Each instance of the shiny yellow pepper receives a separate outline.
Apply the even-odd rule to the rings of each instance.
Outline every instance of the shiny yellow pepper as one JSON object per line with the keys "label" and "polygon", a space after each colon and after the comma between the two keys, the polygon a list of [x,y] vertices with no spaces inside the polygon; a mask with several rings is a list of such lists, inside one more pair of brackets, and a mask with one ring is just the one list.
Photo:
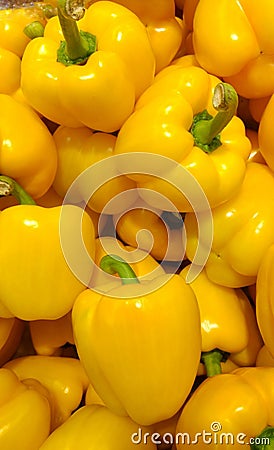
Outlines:
{"label": "shiny yellow pepper", "polygon": [[[155,60],[145,27],[136,15],[121,5],[108,1],[100,1],[90,6],[86,11],[77,3],[72,6],[65,0],[60,0],[58,4],[58,17],[51,18],[46,25],[43,37],[38,37],[29,43],[23,55],[21,88],[29,104],[46,117],[56,123],[76,127],[84,125],[100,131],[111,132],[118,130],[132,111],[136,100],[151,83],[155,72]],[[79,19],[80,33],[74,18]]]}
{"label": "shiny yellow pepper", "polygon": [[[182,42],[183,36],[182,30],[175,15],[175,9],[174,0],[151,0],[148,2],[137,0],[112,0],[122,5],[134,12],[140,19],[146,27],[156,61],[156,73],[169,64],[176,54],[179,49]],[[99,0],[92,0],[88,3],[94,3]]]}
{"label": "shiny yellow pepper", "polygon": [[25,323],[17,318],[0,318],[0,367],[2,367],[15,353],[19,346],[25,327]]}
{"label": "shiny yellow pepper", "polygon": [[[251,148],[250,142],[246,136],[244,124],[235,114],[238,102],[236,93],[229,85],[220,83],[218,79],[208,74],[202,69],[192,65],[188,66],[189,61],[186,66],[179,64],[170,66],[162,70],[155,78],[153,85],[145,91],[138,101],[134,112],[119,130],[115,147],[115,155],[136,153],[136,166],[142,153],[150,153],[169,158],[174,160],[174,168],[167,170],[165,161],[159,157],[158,166],[159,174],[158,178],[149,175],[129,174],[129,178],[136,179],[138,187],[148,189],[140,194],[145,201],[162,209],[168,208],[156,200],[153,190],[161,194],[172,202],[180,212],[192,211],[192,207],[186,197],[175,188],[180,185],[183,177],[181,171],[175,169],[176,164],[189,172],[196,180],[204,192],[211,207],[215,207],[229,199],[239,190],[245,174],[246,164]],[[129,163],[126,159],[120,165],[120,170],[125,170]],[[167,181],[171,175],[173,185]],[[214,108],[212,104],[212,94],[214,90],[213,98]],[[131,163],[134,168],[133,157]]]}
{"label": "shiny yellow pepper", "polygon": [[[190,284],[198,303],[201,321],[202,349],[202,360],[207,374],[209,377],[213,370],[215,375],[217,369],[221,374],[221,361],[226,361],[228,357],[233,363],[242,366],[251,366],[255,364],[256,358],[259,351],[263,344],[262,339],[256,321],[255,313],[248,299],[240,289],[234,289],[218,285],[208,279],[205,268]],[[185,280],[190,266],[187,266],[179,273]]]}
{"label": "shiny yellow pepper", "polygon": [[[78,448],[90,450],[132,450],[136,448],[136,445],[131,438],[134,434],[138,432],[138,425],[128,417],[124,417],[118,416],[103,406],[97,405],[88,406],[84,406],[78,410],[62,425],[51,434],[42,445],[39,450],[59,450],[63,448],[70,450]],[[150,442],[146,444],[142,443],[137,446],[143,450],[156,450],[156,445]],[[153,431],[148,427],[142,427],[144,432],[150,433]]]}
{"label": "shiny yellow pepper", "polygon": [[[0,301],[6,309],[14,316],[24,320],[57,319],[63,316],[69,312],[78,294],[84,290],[91,274],[84,273],[85,280],[80,280],[74,275],[75,265],[79,266],[78,251],[72,238],[76,230],[80,227],[82,234],[82,238],[91,257],[94,257],[94,243],[95,239],[93,223],[87,213],[77,206],[69,205],[46,208],[33,204],[33,201],[19,185],[9,178],[1,176],[1,193],[11,190],[23,204],[10,207],[2,211],[0,215],[0,230],[2,238],[0,244],[0,257],[5,263],[2,268],[0,286]],[[64,255],[64,244],[68,253],[72,252],[74,259],[68,264]]]}
{"label": "shiny yellow pepper", "polygon": [[24,28],[33,21],[38,21],[42,29],[46,22],[46,20],[42,6],[38,4],[27,7],[4,9],[0,10],[0,93],[7,94],[11,94],[20,88],[21,66],[21,58],[27,44],[29,43],[30,39],[24,32]]}
{"label": "shiny yellow pepper", "polygon": [[178,438],[177,449],[182,450],[184,446],[183,439],[201,449],[211,448],[220,450],[224,445],[228,448],[240,449],[250,444],[251,448],[258,449],[265,448],[266,441],[254,442],[255,437],[273,437],[273,430],[274,420],[273,408],[274,396],[274,385],[273,381],[274,367],[249,367],[237,369],[229,374],[219,374],[205,380],[197,389],[185,405],[178,421],[176,431]]}
{"label": "shiny yellow pepper", "polygon": [[0,145],[1,150],[0,165],[0,172],[15,179],[34,198],[38,198],[45,194],[52,184],[56,172],[57,164],[57,155],[55,143],[49,131],[38,115],[25,106],[19,103],[8,95],[0,94],[0,109],[3,112],[0,117]]}
{"label": "shiny yellow pepper", "polygon": [[109,274],[119,273],[123,283],[118,278],[115,288],[111,288],[105,295],[88,289],[78,296],[72,311],[72,321],[77,352],[92,385],[106,406],[120,416],[129,416],[140,425],[150,425],[173,416],[182,405],[190,391],[195,378],[200,358],[201,342],[199,312],[196,299],[190,287],[177,275],[161,275],[147,282],[139,282],[129,265],[116,256],[106,256],[101,260],[100,267]]}
{"label": "shiny yellow pepper", "polygon": [[[273,227],[274,213],[274,176],[271,170],[264,164],[249,162],[246,171],[246,175],[239,192],[230,200],[212,210],[214,232],[211,250],[205,268],[209,279],[216,283],[230,287],[244,287],[255,283],[259,267],[262,259],[269,246],[274,243],[274,231]],[[191,261],[194,256],[197,242],[197,222],[194,214],[188,213],[185,218],[186,236],[187,234],[186,255]]]}
{"label": "shiny yellow pepper", "polygon": [[0,446],[2,450],[38,450],[50,433],[50,428],[51,412],[49,400],[49,394],[45,388],[36,380],[30,378],[20,381],[14,372],[6,368],[0,368],[0,375],[1,392],[0,403]]}
{"label": "shiny yellow pepper", "polygon": [[[71,185],[77,178],[83,172],[94,164],[112,156],[114,152],[116,137],[112,134],[100,132],[95,132],[86,127],[74,128],[59,126],[52,136],[56,145],[58,160],[57,170],[53,184],[54,189],[61,197],[65,196]],[[107,214],[114,214],[123,211],[133,203],[137,196],[137,191],[135,182],[120,174],[113,164],[113,173],[109,174],[109,179],[101,186],[99,175],[97,175],[98,183],[92,193],[92,187],[88,193],[90,197],[87,202],[88,206],[97,213],[101,213],[111,199],[125,191],[132,190],[127,202],[123,197],[123,201],[119,200],[113,203],[107,210]],[[83,187],[79,184],[78,190],[82,200],[86,199],[86,192],[87,188],[86,183]]]}
{"label": "shiny yellow pepper", "polygon": [[46,389],[49,394],[49,400],[51,408],[51,431],[57,428],[69,418],[74,410],[78,408],[81,402],[83,396],[88,386],[88,378],[79,360],[74,358],[33,355],[13,359],[6,364],[3,368],[13,371],[20,380],[30,379],[34,379]]}

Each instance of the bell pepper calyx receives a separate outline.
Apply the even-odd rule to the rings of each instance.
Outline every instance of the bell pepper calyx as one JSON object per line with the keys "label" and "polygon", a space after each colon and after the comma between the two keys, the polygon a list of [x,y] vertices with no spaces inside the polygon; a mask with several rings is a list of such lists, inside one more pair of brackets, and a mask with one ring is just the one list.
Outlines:
{"label": "bell pepper calyx", "polygon": [[220,134],[221,132],[230,121],[237,111],[238,103],[238,96],[234,88],[229,83],[218,83],[214,90],[212,101],[213,107],[219,112],[214,116],[210,115],[207,110],[205,110],[195,115],[192,123],[191,132],[194,138],[195,145],[207,153],[211,153],[222,144]]}
{"label": "bell pepper calyx", "polygon": [[85,10],[83,0],[59,0],[57,9],[59,21],[62,29],[63,35],[65,40],[61,42],[57,52],[57,61],[67,66],[75,64],[81,65],[86,63],[90,55],[96,51],[96,37],[90,33],[79,30],[76,21],[81,19],[84,15]]}
{"label": "bell pepper calyx", "polygon": [[117,255],[105,255],[100,262],[100,268],[107,273],[113,275],[118,274],[121,279],[123,285],[130,284],[135,284],[140,283],[135,273],[128,263]]}
{"label": "bell pepper calyx", "polygon": [[204,365],[206,370],[207,377],[211,377],[222,373],[221,365],[220,363],[226,361],[229,355],[229,353],[219,350],[217,348],[207,352],[202,352],[201,357],[201,361]]}
{"label": "bell pepper calyx", "polygon": [[26,36],[31,39],[33,39],[39,37],[43,37],[44,35],[44,27],[42,23],[38,21],[33,21],[25,27],[23,31]]}
{"label": "bell pepper calyx", "polygon": [[11,178],[7,176],[1,175],[0,178],[0,196],[8,196],[12,195],[13,196],[17,199],[20,204],[29,205],[27,204],[33,205],[37,204],[36,203],[32,198],[16,181]]}
{"label": "bell pepper calyx", "polygon": [[253,443],[249,445],[252,450],[262,450],[273,449],[274,447],[274,427],[266,427],[262,432],[253,439]]}
{"label": "bell pepper calyx", "polygon": [[57,11],[56,7],[55,7],[50,4],[41,4],[40,7],[42,11],[45,18],[49,19],[57,15]]}

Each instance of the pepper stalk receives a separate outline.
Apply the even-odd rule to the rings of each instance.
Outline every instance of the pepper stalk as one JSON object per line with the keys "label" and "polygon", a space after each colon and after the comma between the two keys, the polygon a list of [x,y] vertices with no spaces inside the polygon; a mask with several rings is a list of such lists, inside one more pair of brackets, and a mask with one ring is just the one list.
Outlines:
{"label": "pepper stalk", "polygon": [[32,198],[16,181],[11,178],[7,176],[1,175],[0,178],[0,196],[9,196],[11,195],[15,197],[20,204],[29,205],[36,205],[36,203]]}
{"label": "pepper stalk", "polygon": [[123,285],[130,284],[135,284],[140,283],[135,273],[128,263],[117,255],[105,255],[100,262],[100,268],[107,273],[113,275],[118,274],[121,279]]}
{"label": "pepper stalk", "polygon": [[207,377],[211,377],[222,373],[221,364],[221,362],[225,362],[229,354],[226,352],[222,351],[218,349],[213,349],[213,350],[206,352],[202,352],[201,358],[201,362],[205,365],[206,373]]}

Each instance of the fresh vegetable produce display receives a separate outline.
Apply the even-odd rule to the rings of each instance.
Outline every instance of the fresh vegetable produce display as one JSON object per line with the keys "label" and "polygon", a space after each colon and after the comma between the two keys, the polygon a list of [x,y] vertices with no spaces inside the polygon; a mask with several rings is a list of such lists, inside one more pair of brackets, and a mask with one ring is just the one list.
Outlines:
{"label": "fresh vegetable produce display", "polygon": [[274,259],[274,51],[274,0],[54,0],[42,1],[0,0],[0,446],[0,450],[179,450],[191,448],[271,450],[274,446]]}

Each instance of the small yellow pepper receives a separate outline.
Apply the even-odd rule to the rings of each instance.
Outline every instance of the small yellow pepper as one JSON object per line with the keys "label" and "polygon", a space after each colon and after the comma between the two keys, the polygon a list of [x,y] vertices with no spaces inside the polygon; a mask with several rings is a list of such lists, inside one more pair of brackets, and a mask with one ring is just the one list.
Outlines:
{"label": "small yellow pepper", "polygon": [[[39,450],[59,450],[63,448],[67,450],[83,449],[94,450],[131,450],[136,449],[136,443],[134,443],[134,433],[138,433],[138,425],[128,417],[117,416],[105,407],[100,405],[88,405],[81,408],[77,411],[62,425],[52,433],[40,448]],[[145,444],[140,442],[137,449],[148,450],[156,450],[157,446],[149,441]],[[147,427],[142,427],[144,433],[151,433],[151,428]]]}
{"label": "small yellow pepper", "polygon": [[261,437],[273,436],[273,430],[274,420],[273,408],[274,400],[274,367],[249,367],[237,369],[229,374],[220,374],[207,379],[199,386],[185,405],[177,424],[176,432],[178,440],[176,448],[182,450],[186,443],[193,444],[200,449],[209,448],[213,449],[230,448],[240,449],[249,445],[253,449],[264,448],[268,441],[255,442],[254,438]]}
{"label": "small yellow pepper", "polygon": [[62,346],[68,343],[70,344],[74,344],[73,332],[72,328],[71,319],[71,313],[69,312],[64,316],[58,319],[52,320],[35,320],[29,322],[29,326],[32,344],[37,354],[40,355],[50,356],[53,355],[57,356],[61,355],[62,351]]}
{"label": "small yellow pepper", "polygon": [[58,427],[68,419],[72,413],[80,404],[83,396],[88,386],[88,379],[84,370],[79,360],[74,358],[34,355],[16,358],[8,362],[4,367],[14,372],[20,380],[31,379],[37,380],[50,394],[49,399],[51,407],[51,431]]}
{"label": "small yellow pepper", "polygon": [[[274,231],[273,227],[274,215],[274,174],[265,164],[250,162],[247,165],[246,174],[240,190],[231,200],[215,208],[212,212],[214,232],[212,245],[209,257],[205,265],[206,272],[211,281],[229,287],[244,287],[255,283],[259,267],[262,259],[269,246],[274,242]],[[197,243],[197,223],[194,213],[188,213],[185,218],[187,240],[186,247],[186,255],[191,261],[194,256]]]}
{"label": "small yellow pepper", "polygon": [[22,104],[19,103],[8,95],[0,94],[0,108],[3,113],[0,117],[1,152],[0,165],[0,172],[15,179],[29,194],[35,198],[42,197],[51,186],[56,172],[57,164],[57,155],[55,143],[49,131],[37,114]]}
{"label": "small yellow pepper", "polygon": [[[50,18],[45,27],[44,36],[33,39],[27,46],[22,59],[21,82],[22,91],[30,105],[46,117],[56,123],[76,127],[85,125],[92,129],[108,132],[117,131],[132,112],[136,99],[152,83],[155,71],[155,60],[146,29],[138,17],[127,8],[109,1],[99,1],[90,6],[85,12],[80,2],[70,5],[68,0],[59,0],[58,5],[58,17]],[[74,19],[79,19],[80,33]]]}
{"label": "small yellow pepper", "polygon": [[199,312],[195,296],[189,286],[177,275],[170,276],[165,274],[146,282],[139,282],[129,265],[116,256],[112,257],[108,255],[101,259],[100,267],[109,274],[118,273],[122,279],[123,285],[117,277],[116,288],[112,288],[104,295],[88,289],[78,296],[72,311],[72,320],[76,347],[81,361],[95,390],[107,407],[120,416],[129,416],[140,425],[149,425],[169,418],[175,414],[182,405],[190,391],[195,378],[200,358],[201,340]]}
{"label": "small yellow pepper", "polygon": [[[112,156],[114,152],[116,137],[111,134],[100,132],[94,132],[86,127],[72,128],[61,126],[55,132],[53,136],[56,145],[58,158],[58,162],[56,174],[53,184],[55,191],[62,197],[64,197],[71,185],[81,173],[96,163]],[[101,187],[99,175],[97,175],[98,185],[96,185],[93,193],[87,204],[94,211],[101,213],[104,208],[111,199],[123,192],[128,190],[132,190],[128,202],[124,199],[121,201],[116,201],[107,213],[114,214],[124,210],[128,207],[136,200],[137,194],[136,183],[123,175],[119,174],[118,170],[113,167],[113,173],[109,174],[109,179]],[[78,190],[82,196],[81,200],[85,199],[86,184],[82,189],[80,183]]]}
{"label": "small yellow pepper", "polygon": [[[263,344],[259,330],[256,321],[255,313],[248,299],[241,289],[234,289],[218,285],[208,279],[205,268],[190,284],[198,303],[201,321],[202,349],[202,360],[205,365],[206,371],[209,377],[213,365],[214,374],[217,367],[221,373],[220,362],[225,360],[229,357],[232,362],[240,366],[250,366],[255,364],[257,353]],[[186,279],[189,268],[187,265],[179,274]]]}
{"label": "small yellow pepper", "polygon": [[0,382],[1,386],[0,407],[0,446],[1,450],[38,450],[50,433],[50,428],[51,412],[49,400],[49,394],[45,388],[36,380],[32,379],[20,380],[13,371],[6,368],[0,368]]}
{"label": "small yellow pepper", "polygon": [[[94,243],[95,239],[93,223],[87,213],[77,206],[69,205],[46,208],[33,204],[33,201],[19,185],[7,177],[1,177],[1,193],[14,189],[17,197],[23,204],[12,206],[0,212],[0,232],[2,237],[0,244],[0,258],[4,261],[0,283],[0,301],[11,314],[23,320],[58,319],[69,312],[78,294],[84,290],[91,274],[83,267],[85,281],[78,279],[74,274],[75,268],[73,264],[79,267],[78,252],[72,239],[73,234],[81,226],[82,238],[91,257],[94,257]],[[74,262],[68,265],[64,255],[64,244],[67,251],[75,255]]]}
{"label": "small yellow pepper", "polygon": [[[147,203],[162,209],[168,209],[155,199],[154,191],[161,194],[172,202],[180,212],[192,211],[191,206],[185,195],[177,189],[181,184],[183,175],[181,171],[176,168],[176,164],[189,172],[196,180],[204,192],[211,207],[215,207],[232,197],[239,189],[244,177],[247,159],[251,149],[251,144],[245,134],[245,128],[243,123],[235,114],[238,102],[236,93],[229,85],[220,83],[218,79],[208,74],[199,67],[189,66],[189,57],[185,63],[172,65],[162,70],[156,77],[152,86],[145,91],[138,101],[134,112],[123,125],[118,133],[115,149],[115,155],[136,153],[136,164],[131,157],[131,166],[137,166],[141,153],[149,153],[174,159],[174,167],[167,169],[167,163],[159,158],[158,165],[159,177],[149,175],[129,174],[130,178],[136,180],[138,186],[147,190],[140,194]],[[120,170],[125,170],[129,163],[125,158],[123,163],[119,162]],[[172,177],[172,184],[164,178]],[[212,104],[212,94],[214,90],[213,100],[214,108]]]}

